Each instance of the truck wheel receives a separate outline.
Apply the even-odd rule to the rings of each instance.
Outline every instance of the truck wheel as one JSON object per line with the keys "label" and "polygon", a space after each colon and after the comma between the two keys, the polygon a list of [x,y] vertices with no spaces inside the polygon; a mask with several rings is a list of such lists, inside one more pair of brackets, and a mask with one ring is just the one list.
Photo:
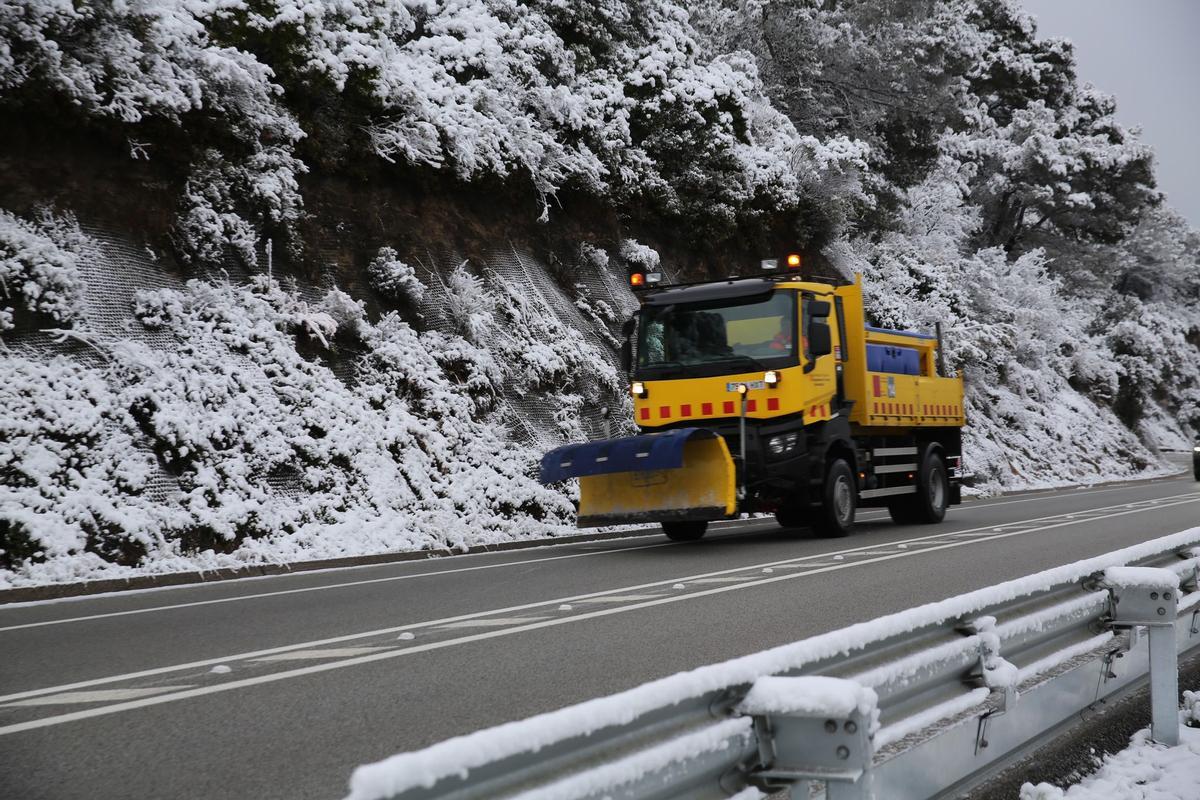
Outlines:
{"label": "truck wheel", "polygon": [[822,495],[822,503],[814,512],[811,522],[813,531],[822,537],[843,537],[848,535],[853,527],[857,503],[857,494],[854,474],[847,462],[842,459],[836,459],[830,465],[826,475]]}
{"label": "truck wheel", "polygon": [[938,453],[929,451],[923,460],[917,475],[916,493],[889,504],[888,509],[893,520],[898,524],[937,523],[943,520],[949,502],[949,484],[944,461]]}
{"label": "truck wheel", "polygon": [[666,536],[673,541],[685,542],[698,540],[704,536],[708,525],[707,521],[665,521],[660,524]]}

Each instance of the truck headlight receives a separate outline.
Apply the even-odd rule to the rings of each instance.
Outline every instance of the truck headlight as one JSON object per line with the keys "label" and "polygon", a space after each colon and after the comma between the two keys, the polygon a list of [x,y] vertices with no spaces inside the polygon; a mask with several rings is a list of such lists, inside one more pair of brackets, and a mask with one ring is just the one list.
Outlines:
{"label": "truck headlight", "polygon": [[631,386],[631,391],[634,396],[640,399],[645,399],[648,393],[643,382],[639,381],[634,381]]}
{"label": "truck headlight", "polygon": [[798,432],[793,432],[774,436],[768,439],[767,444],[767,448],[770,454],[777,457],[785,455],[796,449],[799,441],[799,436]]}

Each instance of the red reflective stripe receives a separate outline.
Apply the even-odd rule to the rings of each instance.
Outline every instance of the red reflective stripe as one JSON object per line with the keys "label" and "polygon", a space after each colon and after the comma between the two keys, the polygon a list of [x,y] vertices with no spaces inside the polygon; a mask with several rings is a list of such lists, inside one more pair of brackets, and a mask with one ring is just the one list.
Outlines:
{"label": "red reflective stripe", "polygon": [[643,420],[649,420],[651,415],[650,407],[642,407],[640,410],[640,418]]}
{"label": "red reflective stripe", "polygon": [[659,410],[660,419],[661,418],[665,419],[670,418],[671,414],[670,406],[661,406]]}
{"label": "red reflective stripe", "polygon": [[713,412],[713,407],[712,403],[702,403],[702,415],[711,415]]}
{"label": "red reflective stripe", "polygon": [[754,399],[749,399],[747,402],[747,412],[755,412],[757,409],[757,401]]}
{"label": "red reflective stripe", "polygon": [[690,404],[683,404],[680,409],[680,416],[685,418],[692,416],[692,408]]}
{"label": "red reflective stripe", "polygon": [[729,414],[734,413],[734,401],[724,401],[723,406],[723,412]]}
{"label": "red reflective stripe", "polygon": [[880,376],[876,375],[873,378],[873,391],[875,397],[882,397],[881,380]]}
{"label": "red reflective stripe", "polygon": [[770,411],[775,411],[779,410],[780,406],[780,402],[778,398],[768,398],[767,403],[767,409]]}

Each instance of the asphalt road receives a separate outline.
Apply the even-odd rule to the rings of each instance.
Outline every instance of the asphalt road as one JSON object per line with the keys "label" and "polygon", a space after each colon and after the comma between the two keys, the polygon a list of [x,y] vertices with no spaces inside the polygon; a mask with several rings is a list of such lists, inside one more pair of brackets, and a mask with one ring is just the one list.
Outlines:
{"label": "asphalt road", "polygon": [[782,531],[770,520],[718,524],[702,542],[678,545],[650,536],[142,591],[0,608],[0,796],[7,798],[340,798],[354,766],[470,731],[627,688],[678,671],[745,654],[1200,525],[1200,486],[1188,477],[1023,495],[966,503],[937,526],[896,526],[878,509],[860,512],[858,534],[845,540],[821,540]]}

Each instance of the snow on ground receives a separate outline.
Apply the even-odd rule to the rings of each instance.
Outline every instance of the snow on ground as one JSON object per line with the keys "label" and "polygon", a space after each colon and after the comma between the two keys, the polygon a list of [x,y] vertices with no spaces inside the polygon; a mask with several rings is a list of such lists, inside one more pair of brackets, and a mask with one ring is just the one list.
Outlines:
{"label": "snow on ground", "polygon": [[1046,783],[1035,785],[1027,783],[1020,790],[1019,800],[1195,800],[1200,797],[1200,692],[1185,691],[1180,743],[1177,747],[1167,747],[1153,742],[1149,737],[1149,729],[1144,729],[1134,734],[1129,747],[1115,754],[1106,755],[1095,772],[1065,790]]}

